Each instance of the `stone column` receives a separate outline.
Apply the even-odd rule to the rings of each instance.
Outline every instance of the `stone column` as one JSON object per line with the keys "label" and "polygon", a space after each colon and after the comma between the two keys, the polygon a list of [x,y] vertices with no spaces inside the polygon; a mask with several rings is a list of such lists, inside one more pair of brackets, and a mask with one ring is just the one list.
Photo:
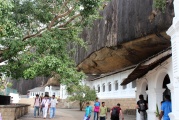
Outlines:
{"label": "stone column", "polygon": [[172,98],[172,114],[171,112],[169,116],[170,116],[171,120],[179,120],[179,105],[178,100],[179,102],[179,97],[177,93],[179,93],[179,0],[174,0],[174,7],[175,17],[173,19],[173,23],[172,25],[167,32],[167,34],[171,36],[172,53],[172,58],[173,74],[173,78],[171,78],[172,80],[170,85],[168,85],[169,89],[171,90]]}
{"label": "stone column", "polygon": [[154,89],[150,89],[147,91],[146,92],[148,95],[148,108],[147,112],[148,116],[148,120],[158,120],[158,118],[156,118],[156,113],[155,115],[156,110],[156,106],[157,104],[160,111],[161,105],[161,101],[163,101],[163,91],[164,93],[165,89],[160,89],[152,88]]}
{"label": "stone column", "polygon": [[[178,105],[179,97],[178,95],[179,91],[179,83],[177,82],[169,84],[166,86],[170,89],[171,93],[172,105],[172,113],[169,114],[170,120],[179,120],[179,103]],[[174,79],[173,81],[179,81],[175,79]]]}

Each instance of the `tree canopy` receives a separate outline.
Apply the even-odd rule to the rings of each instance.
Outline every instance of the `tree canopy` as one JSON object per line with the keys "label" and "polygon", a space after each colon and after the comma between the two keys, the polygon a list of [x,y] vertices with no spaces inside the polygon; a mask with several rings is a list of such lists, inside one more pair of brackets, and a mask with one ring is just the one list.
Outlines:
{"label": "tree canopy", "polygon": [[84,85],[80,85],[76,86],[73,86],[73,93],[71,93],[71,95],[68,99],[71,101],[79,101],[80,103],[80,110],[82,111],[83,108],[85,104],[85,102],[94,101],[96,99],[97,95],[96,96],[96,91],[92,89],[88,86]]}
{"label": "tree canopy", "polygon": [[52,76],[55,74],[60,74],[60,82],[65,84],[72,83],[77,83],[83,76],[82,72],[77,72],[75,67],[76,67],[75,61],[72,58],[75,53],[75,46],[78,45],[84,46],[85,44],[82,39],[80,39],[79,35],[83,28],[89,25],[95,19],[98,14],[98,12],[103,3],[103,0],[0,0],[0,62],[5,64],[0,66],[0,72],[17,79],[20,78],[31,79],[37,76]]}

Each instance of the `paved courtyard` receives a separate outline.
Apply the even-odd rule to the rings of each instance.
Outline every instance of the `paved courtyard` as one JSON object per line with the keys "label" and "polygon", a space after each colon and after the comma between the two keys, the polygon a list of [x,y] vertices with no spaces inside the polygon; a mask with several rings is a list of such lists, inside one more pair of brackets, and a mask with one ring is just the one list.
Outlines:
{"label": "paved courtyard", "polygon": [[[80,111],[76,109],[57,109],[56,112],[56,117],[52,120],[83,120],[84,112],[85,111]],[[36,120],[34,119],[38,120],[42,119],[42,114],[41,117],[37,118],[34,118],[33,115],[33,110],[31,107],[29,114],[28,114],[24,116],[17,120]],[[126,115],[124,116],[125,120],[135,120],[135,116],[130,115]],[[49,114],[47,118],[48,120],[49,118]],[[107,120],[110,120],[108,116]],[[92,117],[91,120],[93,120]],[[92,115],[93,117],[93,114]]]}

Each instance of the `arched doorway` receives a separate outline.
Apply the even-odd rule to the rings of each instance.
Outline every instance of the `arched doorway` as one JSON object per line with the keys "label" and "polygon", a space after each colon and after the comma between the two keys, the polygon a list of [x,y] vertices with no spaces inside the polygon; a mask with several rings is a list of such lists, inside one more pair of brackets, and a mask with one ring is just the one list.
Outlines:
{"label": "arched doorway", "polygon": [[163,101],[164,99],[165,94],[166,95],[170,95],[171,97],[171,93],[167,86],[167,84],[170,84],[170,79],[168,74],[167,74],[164,79],[163,83],[163,87],[162,85],[163,89],[165,89],[165,91],[163,93]]}
{"label": "arched doorway", "polygon": [[145,80],[142,84],[141,91],[140,89],[140,94],[144,95],[144,99],[148,101],[148,96],[146,92],[148,89],[148,85],[146,81]]}

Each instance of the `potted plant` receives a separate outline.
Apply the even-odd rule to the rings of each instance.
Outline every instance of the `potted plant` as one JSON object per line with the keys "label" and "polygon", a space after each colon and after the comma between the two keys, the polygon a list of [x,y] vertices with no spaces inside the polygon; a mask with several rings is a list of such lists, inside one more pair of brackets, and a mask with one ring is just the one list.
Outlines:
{"label": "potted plant", "polygon": [[156,104],[156,113],[155,111],[156,116],[158,119],[159,120],[160,120],[160,115],[159,111],[158,104]]}

